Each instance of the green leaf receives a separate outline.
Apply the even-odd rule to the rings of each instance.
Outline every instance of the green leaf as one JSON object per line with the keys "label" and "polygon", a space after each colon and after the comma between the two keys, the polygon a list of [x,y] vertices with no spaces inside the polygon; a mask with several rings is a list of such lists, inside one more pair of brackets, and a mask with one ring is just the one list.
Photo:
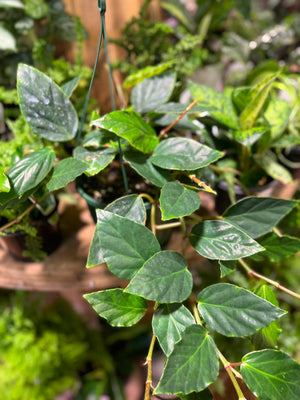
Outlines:
{"label": "green leaf", "polygon": [[158,187],[162,187],[166,183],[171,180],[171,175],[169,171],[162,169],[158,167],[154,166],[150,160],[150,156],[137,151],[132,150],[124,151],[124,158],[131,166],[137,173]]}
{"label": "green leaf", "polygon": [[76,88],[77,87],[79,82],[81,78],[81,76],[78,76],[74,78],[65,83],[61,88],[66,95],[70,98],[73,92]]}
{"label": "green leaf", "polygon": [[235,260],[240,258],[247,257],[265,249],[244,232],[238,229],[229,222],[216,220],[207,220],[195,225],[190,236],[190,242],[197,252],[208,259],[227,260]]}
{"label": "green leaf", "polygon": [[291,174],[287,169],[277,162],[276,157],[271,151],[267,151],[263,156],[256,156],[255,159],[256,163],[271,177],[280,181],[284,183],[290,183],[294,180],[293,179]]}
{"label": "green leaf", "polygon": [[133,88],[131,95],[131,101],[134,108],[136,112],[142,113],[146,113],[153,110],[157,107],[167,102],[169,99],[174,89],[176,81],[176,73],[172,72],[174,73],[170,73],[149,78],[144,80]]}
{"label": "green leaf", "polygon": [[0,27],[0,35],[1,39],[0,44],[0,51],[13,51],[13,52],[17,51],[16,42],[16,40],[12,33],[8,30],[1,26]]}
{"label": "green leaf", "polygon": [[180,393],[177,393],[177,396],[182,400],[213,400],[213,396],[209,388],[206,388],[206,389],[200,392],[193,392],[187,395],[184,395]]}
{"label": "green leaf", "polygon": [[51,141],[57,141],[61,142],[68,141],[75,137],[78,125],[78,120],[76,112],[73,106],[64,92],[48,77],[34,68],[24,64],[19,64],[17,76],[18,82],[17,84],[21,110],[31,129],[38,135]]}
{"label": "green leaf", "polygon": [[6,176],[4,172],[4,168],[0,166],[0,192],[9,192],[10,190],[10,185],[8,177]]}
{"label": "green leaf", "polygon": [[25,11],[27,15],[28,15],[34,19],[40,19],[46,16],[49,12],[49,5],[43,0],[25,0]]}
{"label": "green leaf", "polygon": [[232,132],[232,136],[234,140],[249,148],[256,142],[267,132],[268,128],[267,128],[263,126],[261,127],[256,127],[246,130],[237,130]]}
{"label": "green leaf", "polygon": [[207,166],[222,157],[223,153],[214,150],[192,139],[177,137],[179,138],[171,138],[161,141],[157,147],[156,147],[150,160],[153,164],[162,168],[180,170],[195,170]]}
{"label": "green leaf", "polygon": [[220,269],[220,274],[221,278],[222,278],[232,273],[236,267],[237,262],[235,261],[226,261],[218,260],[218,262]]}
{"label": "green leaf", "polygon": [[272,73],[267,76],[258,83],[252,88],[250,93],[251,99],[247,104],[246,108],[243,111],[240,116],[240,125],[243,130],[247,130],[253,127],[258,116],[267,99],[270,90],[274,81],[278,75],[277,73]]}
{"label": "green leaf", "polygon": [[12,188],[17,195],[21,195],[26,192],[38,186],[46,177],[52,168],[55,160],[55,154],[53,150],[48,148],[44,148],[28,154],[11,167],[7,173],[8,178],[9,177]]}
{"label": "green leaf", "polygon": [[122,111],[113,111],[97,120],[93,121],[93,125],[100,127],[114,133],[118,136],[125,139],[135,148],[145,153],[151,153],[155,148],[159,142],[155,130],[138,114],[134,112]]}
{"label": "green leaf", "polygon": [[153,332],[156,336],[162,349],[167,356],[169,356],[173,350],[175,343],[181,339],[181,334],[185,329],[187,327],[195,323],[194,317],[190,312],[184,305],[180,304],[161,304],[155,311],[153,316],[152,323]]}
{"label": "green leaf", "polygon": [[143,298],[123,292],[123,289],[112,289],[108,290],[105,290],[84,295],[84,297],[91,305],[96,312],[102,317],[106,319],[111,326],[122,327],[128,327],[135,324],[145,315],[147,308],[147,302]]}
{"label": "green leaf", "polygon": [[239,201],[227,209],[223,215],[226,221],[248,233],[254,239],[259,237],[271,231],[297,204],[297,202],[292,200],[287,200],[269,197],[254,197],[250,196]]}
{"label": "green leaf", "polygon": [[65,159],[60,160],[54,167],[51,178],[46,185],[49,191],[54,191],[66,187],[67,184],[73,181],[77,177],[83,173],[87,168],[88,164],[79,160],[70,157]]}
{"label": "green leaf", "polygon": [[298,400],[300,397],[300,365],[288,355],[279,351],[269,349],[250,353],[242,358],[241,373],[249,389],[261,400],[282,400],[286,398],[290,400]]}
{"label": "green leaf", "polygon": [[189,215],[195,211],[200,207],[200,198],[198,193],[193,190],[186,188],[181,184],[177,182],[169,182],[162,187],[160,198],[160,203],[162,214],[162,220],[168,220],[174,218],[178,218]]}
{"label": "green leaf", "polygon": [[5,7],[20,8],[20,9],[24,8],[24,4],[19,0],[1,0],[0,7]]}
{"label": "green leaf", "polygon": [[[143,200],[133,193],[132,195],[122,197],[113,202],[106,207],[106,210],[118,215],[125,217],[137,223],[144,224],[146,219],[146,212]],[[89,252],[87,263],[87,268],[92,267],[100,264],[105,262],[101,250],[100,229],[99,224],[96,224],[96,228],[94,234],[90,247]],[[99,210],[96,210],[97,218],[98,219]]]}
{"label": "green leaf", "polygon": [[121,278],[131,279],[144,264],[147,260],[160,251],[160,246],[154,234],[149,229],[142,225],[126,218],[117,215],[105,210],[98,210],[97,215],[97,223],[99,231],[101,247],[101,251],[106,262],[112,273]]}
{"label": "green leaf", "polygon": [[191,273],[188,270],[188,266],[185,259],[181,254],[171,251],[162,251],[155,254],[145,262],[141,269],[135,275],[126,289],[126,292],[139,295],[149,300],[156,301],[160,303],[178,303],[187,299],[191,292],[193,281]]}
{"label": "green leaf", "polygon": [[197,105],[202,107],[202,113],[198,116],[209,116],[213,119],[221,124],[226,126],[230,128],[236,129],[240,128],[238,118],[233,105],[231,98],[210,88],[206,86],[190,82],[189,84],[189,88],[192,95],[193,99],[199,99]]}
{"label": "green leaf", "polygon": [[159,75],[169,69],[175,62],[176,61],[168,61],[168,62],[157,64],[159,65],[144,67],[146,68],[141,69],[127,77],[126,78],[123,84],[124,89],[128,89],[134,86],[139,83],[143,80],[154,76]]}
{"label": "green leaf", "polygon": [[193,26],[193,21],[191,15],[188,11],[185,5],[183,4],[178,0],[168,0],[161,2],[161,7],[166,10],[177,19],[180,23],[184,25],[187,30],[190,31]]}
{"label": "green leaf", "polygon": [[291,108],[288,102],[284,100],[273,100],[269,103],[268,107],[264,113],[264,117],[268,122],[270,126],[271,130],[271,139],[274,140],[276,139],[283,133],[289,122],[289,118],[291,113]]}
{"label": "green leaf", "polygon": [[77,159],[89,164],[89,166],[85,172],[88,176],[92,176],[98,173],[104,169],[110,163],[114,160],[116,154],[116,150],[112,148],[102,148],[98,150],[89,150],[81,146],[77,146],[74,151],[74,157]]}
{"label": "green leaf", "polygon": [[256,332],[257,330],[265,327],[278,318],[285,314],[285,312],[247,290],[231,284],[223,283],[207,286],[198,296],[198,309],[207,324],[216,331],[225,336],[234,337],[248,336]]}
{"label": "green leaf", "polygon": [[261,256],[265,256],[272,262],[276,262],[289,257],[295,254],[300,251],[300,239],[295,237],[291,237],[286,235],[283,236],[279,236],[274,233],[270,233],[270,234],[263,238],[259,243],[265,248],[265,252],[261,252]]}
{"label": "green leaf", "polygon": [[[190,325],[182,334],[182,340],[175,344],[174,349],[166,363],[162,377],[153,394],[169,393],[174,394],[179,393],[188,394],[194,392],[199,392],[203,390],[216,380],[219,370],[219,363],[217,349],[213,340],[205,329],[198,325]],[[193,371],[198,373],[191,373]]]}

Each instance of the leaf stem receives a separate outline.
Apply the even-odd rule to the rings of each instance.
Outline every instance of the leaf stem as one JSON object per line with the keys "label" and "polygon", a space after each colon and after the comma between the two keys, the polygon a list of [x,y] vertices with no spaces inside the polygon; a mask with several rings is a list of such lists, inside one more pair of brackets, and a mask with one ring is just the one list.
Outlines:
{"label": "leaf stem", "polygon": [[199,99],[200,98],[196,98],[183,112],[183,113],[178,116],[175,121],[174,121],[167,127],[161,131],[158,137],[158,139],[162,139],[185,115],[198,103]]}
{"label": "leaf stem", "polygon": [[146,363],[145,363],[148,367],[147,377],[145,391],[144,400],[149,400],[150,398],[150,391],[152,383],[152,358],[154,346],[155,344],[156,336],[153,334],[149,349],[146,360]]}
{"label": "leaf stem", "polygon": [[220,349],[217,349],[219,357],[231,381],[233,385],[238,396],[238,399],[241,400],[246,400],[244,395],[236,379],[236,376],[242,379],[241,375],[236,371],[233,369],[232,364],[228,361],[227,360],[219,350]]}
{"label": "leaf stem", "polygon": [[238,259],[239,263],[240,263],[247,273],[249,277],[255,278],[263,280],[268,283],[280,290],[300,300],[300,295],[297,293],[281,285],[280,283],[270,279],[258,273],[251,269],[243,259]]}
{"label": "leaf stem", "polygon": [[207,192],[212,193],[216,195],[217,195],[217,192],[213,190],[210,186],[206,185],[204,182],[199,179],[193,174],[189,174],[188,177],[195,183],[200,187],[204,189]]}
{"label": "leaf stem", "polygon": [[156,230],[162,230],[172,228],[180,227],[182,225],[180,221],[176,222],[165,224],[156,225]]}
{"label": "leaf stem", "polygon": [[197,303],[193,302],[192,307],[193,313],[195,318],[198,325],[203,326],[199,313],[197,307]]}

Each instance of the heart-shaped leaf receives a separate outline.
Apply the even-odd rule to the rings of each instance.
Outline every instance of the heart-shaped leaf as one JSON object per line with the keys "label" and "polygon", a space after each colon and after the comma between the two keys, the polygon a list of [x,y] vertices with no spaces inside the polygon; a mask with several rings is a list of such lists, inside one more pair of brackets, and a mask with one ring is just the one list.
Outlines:
{"label": "heart-shaped leaf", "polygon": [[79,160],[70,157],[65,159],[60,160],[54,167],[52,175],[50,181],[46,185],[49,191],[54,191],[64,187],[69,183],[73,181],[74,179],[80,175],[88,168],[88,164]]}
{"label": "heart-shaped leaf", "polygon": [[[219,363],[217,349],[213,340],[205,329],[198,325],[191,325],[183,331],[181,341],[175,344],[174,349],[166,363],[162,377],[157,387],[154,392],[154,395],[157,394],[169,393],[174,394],[179,393],[188,394],[192,392],[200,392],[216,380],[219,370]],[[198,373],[190,373],[195,370]]]}
{"label": "heart-shaped leaf", "polygon": [[141,269],[135,275],[126,289],[127,292],[141,296],[149,300],[152,300],[161,303],[178,303],[187,299],[191,292],[193,281],[191,273],[188,270],[188,266],[186,260],[181,254],[171,251],[162,251],[155,254],[145,262]]}
{"label": "heart-shaped leaf", "polygon": [[17,76],[18,82],[17,84],[21,110],[31,129],[38,135],[49,140],[62,142],[71,140],[76,135],[78,124],[78,120],[76,112],[68,97],[49,77],[30,66],[23,64],[19,64]]}
{"label": "heart-shaped leaf", "polygon": [[198,295],[198,309],[206,323],[215,330],[225,336],[234,337],[247,336],[256,332],[257,330],[265,327],[285,313],[286,312],[276,307],[269,302],[255,295],[249,291],[234,285],[225,283],[221,283],[208,286]]}
{"label": "heart-shaped leaf", "polygon": [[195,211],[200,207],[200,198],[197,192],[185,187],[181,184],[177,182],[169,182],[162,187],[160,198],[160,203],[162,214],[162,220],[168,220],[174,218],[179,218],[184,216],[189,215]]}
{"label": "heart-shaped leaf", "polygon": [[234,260],[252,255],[264,250],[265,249],[244,232],[234,226],[230,222],[215,220],[207,220],[195,225],[189,238],[190,242],[197,252],[208,259],[227,260]]}
{"label": "heart-shaped leaf", "polygon": [[298,400],[300,397],[300,365],[288,355],[279,351],[269,349],[250,353],[242,358],[241,373],[247,385],[254,394],[261,400],[282,400],[286,398],[290,400]]}
{"label": "heart-shaped leaf", "polygon": [[175,343],[181,339],[181,334],[189,325],[195,324],[195,320],[193,316],[190,312],[184,305],[180,304],[162,304],[155,310],[152,321],[153,332],[156,336],[162,349],[167,356],[169,356],[173,350]]}
{"label": "heart-shaped leaf", "polygon": [[121,289],[111,289],[109,290],[105,290],[84,295],[84,297],[101,317],[105,318],[111,326],[124,327],[128,327],[135,324],[145,315],[147,308],[147,304],[146,300],[140,297],[126,293]]}
{"label": "heart-shaped leaf", "polygon": [[223,153],[214,150],[191,139],[177,137],[179,138],[171,138],[161,141],[155,149],[151,158],[152,163],[162,168],[178,170],[194,170],[205,167],[223,156]]}

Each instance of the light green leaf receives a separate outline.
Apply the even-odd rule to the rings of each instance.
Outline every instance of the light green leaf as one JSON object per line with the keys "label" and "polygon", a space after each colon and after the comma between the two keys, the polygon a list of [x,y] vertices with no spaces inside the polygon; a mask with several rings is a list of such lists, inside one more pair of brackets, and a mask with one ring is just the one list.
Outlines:
{"label": "light green leaf", "polygon": [[153,332],[156,336],[162,349],[167,356],[169,356],[173,350],[175,343],[181,339],[181,334],[185,329],[187,327],[195,323],[194,317],[190,312],[184,305],[180,304],[161,304],[155,311],[153,316],[152,323]]}
{"label": "light green leaf", "polygon": [[285,314],[286,312],[276,307],[269,302],[255,295],[249,291],[234,285],[225,283],[221,283],[207,286],[198,296],[198,309],[207,324],[216,331],[225,336],[234,337],[248,336],[254,333],[259,329],[265,327],[278,318]]}
{"label": "light green leaf", "polygon": [[271,130],[271,138],[273,141],[279,137],[283,133],[289,122],[289,117],[291,113],[291,108],[288,102],[284,100],[271,100],[264,114],[265,119],[267,120],[270,126]]}
{"label": "light green leaf", "polygon": [[[219,370],[219,363],[217,349],[213,340],[205,329],[198,325],[190,325],[182,334],[182,340],[175,344],[174,349],[166,363],[162,377],[153,394],[169,393],[174,394],[179,393],[188,394],[194,392],[199,392],[203,390],[216,380]],[[198,373],[190,373],[195,370]]]}
{"label": "light green leaf", "polygon": [[137,171],[137,173],[158,187],[162,187],[166,183],[171,180],[171,176],[170,171],[154,166],[150,160],[150,156],[137,151],[132,150],[124,151],[124,159],[130,164],[133,169]]}
{"label": "light green leaf", "polygon": [[160,198],[160,203],[162,214],[162,220],[168,220],[174,218],[178,218],[189,215],[195,211],[200,207],[200,198],[197,192],[193,190],[186,188],[181,184],[177,182],[169,182],[162,187]]}
{"label": "light green leaf", "polygon": [[79,160],[70,157],[65,159],[60,160],[54,167],[51,178],[46,185],[49,191],[54,191],[66,187],[67,184],[71,182],[80,175],[88,168],[88,164]]}
{"label": "light green leaf", "polygon": [[6,29],[4,27],[0,26],[0,35],[1,39],[0,44],[0,51],[13,51],[13,52],[17,51],[16,42],[16,40],[12,33]]}
{"label": "light green leaf", "polygon": [[240,129],[238,118],[233,104],[230,97],[228,97],[224,94],[218,92],[206,86],[190,82],[189,86],[192,96],[194,100],[199,99],[197,106],[202,108],[202,113],[198,116],[208,116],[221,124],[233,129]]}
{"label": "light green leaf", "polygon": [[49,5],[43,0],[25,0],[25,10],[26,14],[35,19],[40,19],[46,16],[49,12]]}
{"label": "light green leaf", "polygon": [[167,102],[169,99],[174,89],[176,81],[176,73],[172,72],[167,74],[157,76],[145,79],[140,83],[133,88],[131,95],[131,101],[134,108],[136,112],[142,113],[146,113],[153,110],[157,107]]}
{"label": "light green leaf", "polygon": [[147,308],[147,302],[143,298],[126,293],[121,289],[112,289],[108,290],[105,290],[84,295],[84,297],[91,305],[96,312],[102,317],[106,319],[111,326],[122,327],[128,327],[135,324],[145,315]]}
{"label": "light green leaf", "polygon": [[150,66],[143,68],[132,74],[127,77],[126,78],[122,86],[126,89],[130,88],[134,86],[143,80],[154,76],[159,75],[169,69],[175,62],[176,61],[168,61],[168,62],[157,64],[159,65]]}
{"label": "light green leaf", "polygon": [[144,153],[151,153],[155,148],[159,142],[155,130],[138,114],[134,112],[122,111],[113,111],[97,120],[93,121],[93,125],[100,127],[114,133],[118,136],[126,140],[135,148]]}
{"label": "light green leaf", "polygon": [[64,92],[48,77],[34,68],[24,64],[19,64],[17,76],[18,81],[17,84],[21,110],[31,129],[38,135],[49,140],[63,142],[68,141],[75,137],[78,125],[78,120],[76,112],[73,106]]}
{"label": "light green leaf", "polygon": [[237,203],[229,207],[223,215],[226,221],[248,233],[254,239],[263,235],[271,231],[297,204],[297,202],[292,200],[287,200],[269,197],[254,197],[250,196],[237,202]]}
{"label": "light green leaf", "polygon": [[9,192],[10,190],[10,185],[8,177],[6,176],[4,172],[4,168],[0,166],[0,192]]}
{"label": "light green leaf", "polygon": [[268,128],[261,126],[263,127],[256,127],[246,130],[237,130],[232,132],[232,136],[234,140],[249,148],[256,142],[267,132]]}
{"label": "light green leaf", "polygon": [[24,4],[19,0],[1,0],[0,5],[0,7],[5,7],[20,8],[20,9],[24,8]]}
{"label": "light green leaf", "polygon": [[290,400],[298,400],[300,397],[300,365],[288,355],[279,351],[269,349],[250,353],[242,358],[241,373],[249,389],[261,400],[282,400],[287,398]]}
{"label": "light green leaf", "polygon": [[98,210],[97,215],[97,224],[99,232],[101,247],[101,251],[106,262],[112,273],[119,277],[127,279],[131,279],[144,264],[147,260],[160,251],[160,246],[155,236],[149,229],[142,225],[126,218],[117,215],[105,210]]}
{"label": "light green leaf", "polygon": [[252,255],[265,249],[244,232],[234,226],[230,222],[215,220],[207,220],[195,225],[190,236],[190,242],[197,252],[208,259],[227,260],[234,260]]}
{"label": "light green leaf", "polygon": [[156,301],[160,303],[178,303],[187,299],[191,292],[193,281],[191,273],[188,270],[188,266],[186,260],[181,254],[171,251],[162,251],[155,254],[145,262],[141,269],[135,275],[126,289],[127,292],[141,296],[149,300]]}
{"label": "light green leaf", "polygon": [[76,88],[77,87],[79,82],[81,78],[81,76],[78,76],[74,78],[65,83],[61,88],[68,97],[70,98],[73,92]]}
{"label": "light green leaf", "polygon": [[179,138],[171,138],[161,141],[157,147],[156,147],[150,160],[153,164],[162,168],[180,170],[195,170],[207,166],[222,157],[223,153],[214,150],[192,139],[177,137]]}
{"label": "light green leaf", "polygon": [[74,151],[74,157],[79,160],[83,161],[89,165],[85,172],[88,176],[92,176],[98,173],[104,169],[110,163],[114,160],[117,151],[113,148],[102,148],[98,150],[89,150],[86,148],[81,146],[77,146]]}
{"label": "light green leaf", "polygon": [[167,0],[162,2],[161,3],[161,7],[166,10],[184,25],[188,30],[189,31],[192,29],[193,25],[193,21],[191,15],[188,11],[184,4],[183,4],[178,0]]}
{"label": "light green leaf", "polygon": [[275,156],[271,151],[267,151],[263,156],[256,156],[255,159],[256,163],[271,177],[280,181],[284,183],[291,183],[293,180],[292,176],[288,170],[280,164],[277,161]]}

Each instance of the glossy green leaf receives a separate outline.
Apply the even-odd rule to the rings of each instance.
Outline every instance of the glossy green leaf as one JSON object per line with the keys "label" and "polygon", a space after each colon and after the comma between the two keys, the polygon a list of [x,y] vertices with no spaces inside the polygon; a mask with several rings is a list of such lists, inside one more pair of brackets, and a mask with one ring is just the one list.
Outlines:
{"label": "glossy green leaf", "polygon": [[280,181],[284,183],[291,183],[293,180],[291,173],[283,166],[277,162],[275,155],[270,151],[267,151],[263,156],[259,156],[255,157],[255,160],[258,165],[271,177]]}
{"label": "glossy green leaf", "polygon": [[268,107],[264,113],[264,117],[268,122],[270,126],[271,132],[271,136],[272,140],[276,139],[283,133],[289,122],[289,117],[291,113],[291,108],[288,102],[284,100],[272,100],[268,105]]}
{"label": "glossy green leaf", "polygon": [[218,262],[220,269],[220,274],[221,278],[222,278],[232,273],[234,270],[236,266],[237,262],[235,261],[228,261],[218,260]]}
{"label": "glossy green leaf", "polygon": [[46,185],[49,191],[54,191],[66,187],[67,184],[75,180],[75,178],[82,174],[87,168],[88,164],[79,160],[70,157],[65,159],[60,160],[54,167],[51,178]]}
{"label": "glossy green leaf", "polygon": [[[261,330],[254,337],[254,343],[263,344],[264,347],[268,346],[276,347],[277,345],[279,336],[282,330],[279,325],[278,321],[274,321],[269,325]],[[261,285],[255,292],[255,294],[277,307],[279,306],[277,299],[273,291],[269,286],[265,285]]]}
{"label": "glossy green leaf", "polygon": [[129,219],[117,215],[105,210],[99,210],[97,214],[97,223],[99,231],[101,247],[101,251],[106,262],[112,273],[119,277],[127,279],[131,279],[144,264],[147,260],[160,251],[160,246],[154,234],[146,227]]}
{"label": "glossy green leaf", "polygon": [[249,148],[256,142],[267,132],[267,128],[265,127],[256,127],[246,130],[237,130],[232,132],[232,136],[234,140],[240,143]]}
{"label": "glossy green leaf", "polygon": [[135,148],[144,153],[151,153],[159,142],[155,130],[138,114],[134,112],[122,111],[113,111],[97,120],[93,121],[93,125],[100,127],[114,133],[118,136],[126,140]]}
{"label": "glossy green leaf", "polygon": [[116,150],[112,148],[102,148],[98,150],[89,150],[86,148],[81,146],[77,146],[74,151],[74,157],[77,159],[89,164],[89,166],[85,172],[88,176],[92,176],[98,173],[104,169],[108,164],[114,160],[116,154]]}
{"label": "glossy green leaf", "polygon": [[81,76],[77,76],[64,84],[61,88],[68,97],[70,98],[72,94],[78,85],[79,82],[81,78]]}
{"label": "glossy green leaf", "polygon": [[300,365],[288,355],[279,351],[269,349],[250,353],[242,358],[241,373],[249,389],[261,400],[284,400],[282,399],[297,400],[300,398]]}
{"label": "glossy green leaf", "polygon": [[227,209],[223,215],[226,221],[248,233],[254,239],[263,235],[271,231],[297,204],[295,201],[269,197],[252,197],[252,196],[241,200]]}
{"label": "glossy green leaf", "polygon": [[0,35],[1,39],[0,44],[0,51],[10,51],[14,52],[17,51],[16,42],[16,40],[13,34],[8,30],[1,26],[0,27]]}
{"label": "glossy green leaf", "polygon": [[240,258],[247,257],[265,249],[244,232],[234,226],[230,222],[215,220],[207,220],[195,225],[190,236],[190,242],[197,252],[208,259],[227,260],[235,260]]}
{"label": "glossy green leaf", "polygon": [[188,266],[184,257],[179,253],[171,251],[162,251],[155,254],[145,262],[141,269],[135,275],[126,289],[127,292],[141,296],[149,300],[152,300],[161,303],[178,303],[187,299],[191,292],[193,283],[192,275],[188,270]]}
{"label": "glossy green leaf", "polygon": [[153,164],[162,168],[178,170],[195,170],[207,166],[222,157],[223,153],[214,150],[192,139],[176,137],[178,138],[171,138],[161,141],[154,151],[151,160]]}
{"label": "glossy green leaf", "polygon": [[52,168],[55,160],[55,154],[53,150],[48,148],[44,148],[28,154],[11,167],[7,173],[7,175],[10,179],[11,185],[16,194],[21,195],[26,192],[38,186],[46,177]]}
{"label": "glossy green leaf", "polygon": [[105,290],[84,295],[84,297],[91,305],[96,312],[102,317],[106,319],[111,326],[122,327],[128,327],[137,323],[145,315],[147,308],[147,301],[140,297],[126,293],[121,289],[112,289],[108,290]]}
{"label": "glossy green leaf", "polygon": [[46,16],[49,12],[49,5],[43,0],[25,0],[25,10],[26,14],[35,19],[40,19]]}
{"label": "glossy green leaf", "polygon": [[207,324],[216,331],[225,336],[234,337],[248,336],[256,332],[257,330],[265,327],[278,318],[285,314],[286,312],[276,307],[269,302],[255,295],[249,291],[234,285],[225,283],[221,283],[207,286],[198,296],[198,309]]}
{"label": "glossy green leaf", "polygon": [[17,84],[21,110],[31,129],[38,135],[52,141],[68,141],[75,137],[78,125],[78,120],[76,112],[73,106],[66,95],[49,77],[30,66],[23,64],[19,64],[17,76],[18,80]]}
{"label": "glossy green leaf", "polygon": [[144,80],[133,88],[131,95],[131,101],[134,108],[136,112],[142,113],[146,113],[153,110],[162,104],[166,103],[169,99],[174,89],[176,81],[176,73],[172,72],[174,73],[170,73],[149,78]]}
{"label": "glossy green leaf", "polygon": [[162,220],[168,220],[174,218],[178,218],[189,215],[195,211],[200,207],[200,197],[198,193],[193,190],[189,189],[185,187],[181,184],[177,182],[169,182],[162,187],[160,198],[160,203],[162,215]]}
{"label": "glossy green leaf", "polygon": [[82,141],[82,146],[90,149],[91,150],[93,148],[98,149],[102,147],[104,147],[111,142],[116,142],[117,138],[115,134],[111,132],[101,129],[97,130],[93,130],[84,136],[84,137]]}
{"label": "glossy green leaf", "polygon": [[134,150],[124,151],[124,159],[130,164],[132,168],[138,172],[138,174],[142,176],[147,180],[159,187],[161,187],[166,183],[171,180],[171,176],[170,171],[156,167],[150,160],[150,156]]}
{"label": "glossy green leaf", "polygon": [[230,97],[216,91],[215,90],[204,85],[201,85],[191,82],[190,81],[189,86],[193,99],[199,99],[198,104],[197,102],[198,107],[202,107],[202,113],[199,114],[199,116],[208,116],[221,124],[226,126],[230,128],[236,129],[240,128],[238,118],[233,104]]}
{"label": "glossy green leaf", "polygon": [[251,88],[251,100],[247,104],[246,108],[243,111],[240,116],[240,123],[242,130],[246,130],[250,129],[254,126],[255,122],[259,115],[259,114],[267,99],[272,85],[278,74],[276,73],[274,74],[270,74],[260,81],[255,86]]}
{"label": "glossy green leaf", "polygon": [[[106,207],[106,210],[118,215],[125,217],[137,223],[144,224],[146,219],[146,211],[143,200],[135,194],[122,197],[113,202]],[[101,251],[100,228],[98,224],[96,224],[96,228],[94,234],[90,247],[89,252],[87,263],[87,268],[92,267],[100,264],[105,262]],[[98,219],[99,210],[96,210],[97,218]]]}
{"label": "glossy green leaf", "polygon": [[161,304],[155,311],[153,316],[152,323],[153,332],[156,336],[162,349],[167,356],[169,356],[173,350],[175,343],[181,339],[181,334],[189,325],[195,324],[195,320],[193,316],[190,312],[184,305],[180,304]]}
{"label": "glossy green leaf", "polygon": [[[205,329],[198,325],[190,325],[182,334],[182,340],[175,344],[174,349],[166,363],[162,377],[153,394],[168,393],[174,394],[179,393],[188,394],[194,392],[199,392],[203,390],[216,380],[219,370],[219,363],[217,349],[213,340]],[[191,373],[193,371],[198,373]]]}
{"label": "glossy green leaf", "polygon": [[278,236],[278,235],[274,233],[270,233],[270,234],[263,238],[259,243],[267,250],[260,255],[266,257],[272,262],[276,262],[289,257],[295,254],[300,251],[300,239],[295,237],[291,237],[286,235],[282,236]]}
{"label": "glossy green leaf", "polygon": [[[140,69],[136,72],[132,74],[127,77],[126,78],[122,86],[126,89],[130,88],[136,85],[145,79],[148,78],[161,74],[170,68],[175,62],[176,61],[169,61],[167,62],[152,66],[148,66],[142,69]],[[170,29],[170,33],[172,31],[171,27]]]}
{"label": "glossy green leaf", "polygon": [[9,192],[10,190],[10,185],[9,180],[5,173],[4,172],[4,168],[0,166],[0,192]]}

